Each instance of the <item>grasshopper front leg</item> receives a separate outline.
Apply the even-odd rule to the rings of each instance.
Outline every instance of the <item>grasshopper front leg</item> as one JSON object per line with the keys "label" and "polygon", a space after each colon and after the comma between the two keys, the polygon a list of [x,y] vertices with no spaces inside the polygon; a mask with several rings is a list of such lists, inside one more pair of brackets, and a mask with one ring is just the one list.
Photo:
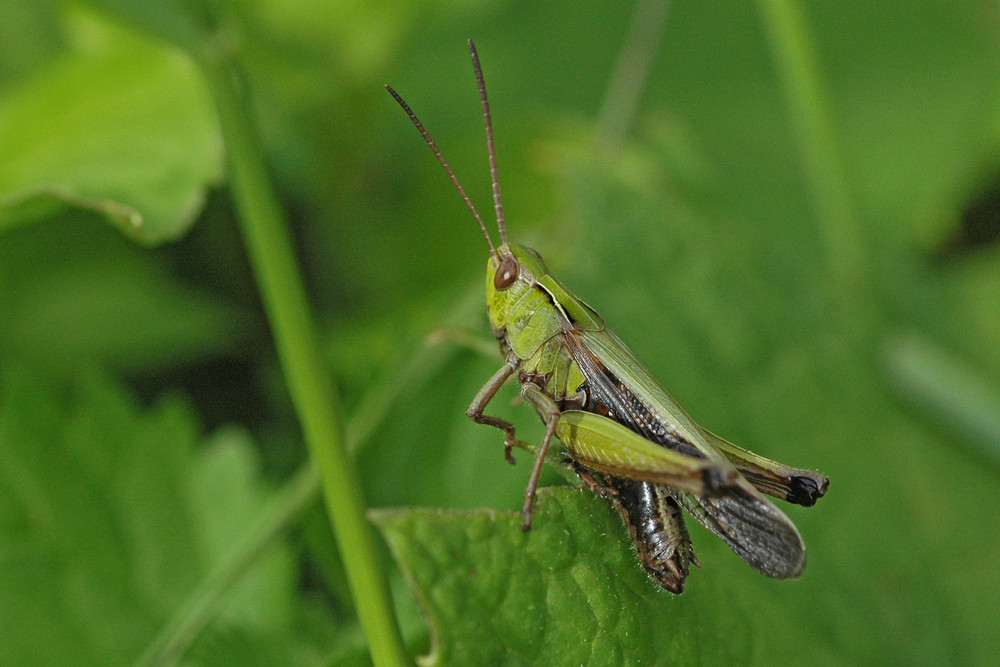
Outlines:
{"label": "grasshopper front leg", "polygon": [[515,428],[510,422],[501,418],[483,414],[486,407],[509,377],[514,373],[515,367],[509,363],[505,363],[484,385],[474,398],[466,413],[468,417],[477,423],[495,427],[505,432],[504,455],[506,460],[513,465],[515,461],[511,453],[512,448],[515,443]]}
{"label": "grasshopper front leg", "polygon": [[[535,407],[546,424],[546,431],[541,444],[538,449],[525,493],[525,499],[522,509],[523,522],[521,527],[524,532],[530,530],[532,508],[537,488],[538,480],[548,445],[553,436],[560,413],[558,405],[533,384],[527,384],[522,387],[522,396]],[[485,424],[503,430],[506,434],[504,448],[505,459],[512,464],[516,463],[510,451],[515,443],[515,428],[510,422],[501,418],[484,414],[485,408],[498,392],[500,388],[513,373],[515,369],[514,365],[507,363],[496,372],[479,391],[467,411],[467,416],[478,424]]]}

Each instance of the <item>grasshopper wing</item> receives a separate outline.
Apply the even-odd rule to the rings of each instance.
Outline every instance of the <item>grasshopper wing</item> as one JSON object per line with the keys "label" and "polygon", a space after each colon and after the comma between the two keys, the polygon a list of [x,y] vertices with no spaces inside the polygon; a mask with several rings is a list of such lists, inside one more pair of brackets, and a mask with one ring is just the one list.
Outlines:
{"label": "grasshopper wing", "polygon": [[696,495],[671,488],[671,495],[700,523],[724,541],[746,562],[762,574],[779,579],[799,577],[806,565],[806,552],[804,544],[794,524],[776,507],[747,482],[741,479],[740,483],[726,488],[722,495],[713,497]]}
{"label": "grasshopper wing", "polygon": [[810,470],[793,468],[741,448],[731,443],[703,428],[702,432],[707,440],[733,463],[744,477],[755,487],[762,492],[789,502],[807,507],[811,506],[826,493],[830,482],[825,476]]}
{"label": "grasshopper wing", "polygon": [[703,431],[642,365],[614,333],[607,329],[597,331],[575,331],[567,340],[574,358],[588,382],[593,399],[610,410],[611,416],[642,436],[669,449],[706,460],[718,467],[732,471],[737,470],[725,455],[708,442]]}
{"label": "grasshopper wing", "polygon": [[746,458],[749,453],[731,446],[734,451],[723,453],[707,435],[660,385],[612,332],[605,330],[576,332],[572,349],[576,360],[588,381],[594,399],[609,409],[614,418],[646,438],[669,449],[707,460],[720,469],[732,471],[728,483],[705,495],[674,488],[669,491],[676,501],[704,526],[726,542],[743,560],[763,574],[780,579],[798,577],[806,565],[805,546],[793,523],[739,473],[727,456]]}

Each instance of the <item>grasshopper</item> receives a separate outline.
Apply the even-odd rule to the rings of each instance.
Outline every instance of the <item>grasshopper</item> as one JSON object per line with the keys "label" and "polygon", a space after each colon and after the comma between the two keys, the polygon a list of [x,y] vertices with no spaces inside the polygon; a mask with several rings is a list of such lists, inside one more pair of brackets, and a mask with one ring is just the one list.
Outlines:
{"label": "grasshopper", "polygon": [[386,86],[428,144],[477,221],[490,249],[486,274],[486,298],[490,322],[505,361],[474,398],[466,414],[474,421],[505,431],[504,457],[513,464],[512,447],[518,443],[512,422],[483,412],[505,382],[516,375],[522,398],[536,410],[546,429],[536,452],[522,506],[523,530],[529,530],[539,475],[553,436],[562,441],[570,463],[586,487],[612,500],[630,534],[641,563],[656,583],[675,594],[682,593],[691,563],[699,566],[681,512],[682,508],[731,547],[750,567],[778,580],[800,576],[806,564],[806,549],[794,524],[761,493],[811,507],[828,489],[828,478],[812,471],[792,468],[737,447],[696,424],[650,374],[596,312],[552,276],[538,252],[507,240],[490,112],[482,69],[472,40],[468,43],[482,106],[500,246],[495,247],[483,221],[446,160],[414,112],[394,89]]}

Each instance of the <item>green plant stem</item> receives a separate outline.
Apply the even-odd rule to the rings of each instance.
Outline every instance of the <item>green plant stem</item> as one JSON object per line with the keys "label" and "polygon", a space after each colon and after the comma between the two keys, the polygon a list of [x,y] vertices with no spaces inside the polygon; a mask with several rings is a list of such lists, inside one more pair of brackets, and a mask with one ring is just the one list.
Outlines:
{"label": "green plant stem", "polygon": [[223,50],[200,63],[216,104],[226,151],[232,194],[247,251],[260,289],[292,400],[299,418],[312,463],[322,480],[324,497],[361,624],[367,636],[373,662],[377,665],[402,665],[407,659],[394,614],[385,575],[375,544],[373,529],[365,518],[363,496],[352,462],[344,449],[338,398],[320,353],[304,289],[289,236],[286,219],[272,187],[244,91],[241,70]]}
{"label": "green plant stem", "polygon": [[861,284],[863,251],[838,153],[836,136],[829,114],[830,107],[807,22],[797,0],[757,0],[800,147],[807,185],[815,208],[827,256],[827,268],[833,289],[856,288]]}
{"label": "green plant stem", "polygon": [[[229,593],[242,579],[246,573],[280,536],[284,534],[321,493],[321,484],[314,467],[306,463],[284,484],[275,497],[262,511],[242,542],[234,545],[221,564],[205,577],[154,640],[137,664],[152,665],[175,664],[216,616],[228,600]],[[459,341],[459,345],[444,345],[429,341],[417,346],[410,358],[368,390],[346,424],[346,446],[349,453],[355,454],[369,441],[379,425],[392,414],[392,407],[401,394],[422,386],[463,348],[462,343],[469,343],[468,347],[478,350],[478,346],[471,341]],[[466,321],[472,305],[480,307],[479,293],[474,300],[462,299],[452,318],[458,322]]]}

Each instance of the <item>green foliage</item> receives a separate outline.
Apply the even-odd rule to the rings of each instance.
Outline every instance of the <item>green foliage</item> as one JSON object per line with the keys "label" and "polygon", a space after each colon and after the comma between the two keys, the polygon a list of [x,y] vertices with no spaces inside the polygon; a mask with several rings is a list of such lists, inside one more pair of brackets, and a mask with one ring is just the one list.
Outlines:
{"label": "green foliage", "polygon": [[[1000,573],[995,556],[1000,520],[988,507],[1000,488],[996,434],[1000,369],[1000,253],[993,243],[959,244],[964,205],[997,178],[997,30],[991,3],[805,5],[806,54],[797,51],[777,2],[766,12],[726,3],[673,3],[633,118],[600,115],[629,24],[619,4],[588,2],[571,18],[559,7],[472,3],[424,8],[406,3],[138,2],[45,3],[8,0],[0,14],[0,509],[0,663],[104,664],[135,660],[163,642],[189,640],[189,662],[356,664],[369,659],[317,493],[279,363],[233,213],[216,106],[198,68],[227,56],[240,64],[273,177],[293,228],[329,367],[345,397],[348,439],[376,522],[416,593],[424,619],[402,585],[393,590],[410,653],[441,664],[590,663],[987,663],[1000,631]],[[802,580],[776,583],[754,573],[704,530],[691,529],[700,563],[680,598],[660,592],[642,574],[609,503],[576,490],[545,491],[529,535],[517,528],[527,455],[513,468],[503,462],[499,432],[468,423],[463,410],[499,363],[452,342],[424,345],[432,331],[487,337],[481,292],[485,247],[467,213],[415,131],[380,86],[388,81],[413,105],[485,215],[491,212],[481,117],[463,40],[476,38],[491,96],[510,237],[537,248],[560,279],[593,306],[699,422],[742,447],[829,475],[831,492],[813,509],[788,508],[810,551]],[[538,420],[507,391],[495,404],[527,441],[538,442]],[[593,136],[611,123],[625,128],[617,151]],[[306,529],[285,534],[308,504]],[[542,483],[566,484],[551,467]]]}
{"label": "green foliage", "polygon": [[[482,510],[461,513],[436,510],[383,510],[372,514],[414,584],[437,634],[426,664],[591,664],[598,665],[655,664],[669,662],[719,664],[743,661],[753,651],[751,628],[739,621],[747,612],[716,614],[716,609],[730,594],[724,590],[699,589],[698,594],[674,598],[651,583],[635,559],[616,513],[605,503],[582,490],[550,489],[541,492],[537,526],[527,535],[520,528],[520,517],[513,513]],[[677,628],[675,632],[660,632],[667,627]]]}
{"label": "green foliage", "polygon": [[[82,373],[65,387],[42,381],[21,368],[6,372],[0,394],[0,480],[2,547],[0,574],[0,661],[9,664],[110,664],[136,661],[168,619],[253,525],[268,496],[259,479],[259,461],[247,433],[233,427],[202,439],[188,407],[171,400],[149,410],[140,409],[107,379],[96,372]],[[320,654],[330,639],[329,629],[308,640],[303,628],[314,627],[326,614],[299,595],[293,554],[287,545],[275,545],[259,557],[229,594],[209,634],[193,650],[235,663],[248,642],[280,662],[304,653]],[[225,652],[216,646],[214,636],[236,635],[244,638]]]}
{"label": "green foliage", "polygon": [[142,243],[155,244],[184,235],[201,210],[207,187],[219,178],[221,170],[220,142],[206,94],[190,61],[160,45],[113,28],[84,23],[91,33],[87,38],[101,41],[91,52],[61,54],[16,89],[6,95],[0,114],[0,228],[44,214],[52,215],[53,204],[66,204],[94,211]]}

